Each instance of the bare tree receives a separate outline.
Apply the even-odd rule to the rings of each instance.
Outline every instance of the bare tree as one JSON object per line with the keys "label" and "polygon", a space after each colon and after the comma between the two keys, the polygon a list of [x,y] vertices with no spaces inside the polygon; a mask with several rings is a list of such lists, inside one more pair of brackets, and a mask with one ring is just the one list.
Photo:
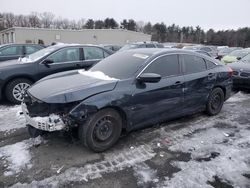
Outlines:
{"label": "bare tree", "polygon": [[49,12],[43,12],[45,13],[41,13],[40,16],[41,24],[43,28],[51,28],[54,20],[55,15],[53,13]]}
{"label": "bare tree", "polygon": [[36,27],[40,28],[41,26],[41,22],[39,18],[39,14],[36,12],[32,12],[28,17],[30,26],[32,27]]}
{"label": "bare tree", "polygon": [[5,29],[6,28],[14,27],[15,25],[15,17],[13,13],[6,13],[4,14],[3,15],[3,20]]}

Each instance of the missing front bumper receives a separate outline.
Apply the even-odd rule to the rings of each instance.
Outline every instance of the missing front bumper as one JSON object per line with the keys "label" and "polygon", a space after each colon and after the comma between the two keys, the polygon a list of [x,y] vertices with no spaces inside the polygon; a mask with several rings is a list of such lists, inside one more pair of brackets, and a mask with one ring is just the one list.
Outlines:
{"label": "missing front bumper", "polygon": [[37,129],[50,132],[62,130],[66,129],[67,127],[62,120],[58,115],[52,114],[50,116],[42,117],[30,117],[29,114],[27,107],[25,103],[22,103],[22,110],[26,120],[26,124],[31,126]]}

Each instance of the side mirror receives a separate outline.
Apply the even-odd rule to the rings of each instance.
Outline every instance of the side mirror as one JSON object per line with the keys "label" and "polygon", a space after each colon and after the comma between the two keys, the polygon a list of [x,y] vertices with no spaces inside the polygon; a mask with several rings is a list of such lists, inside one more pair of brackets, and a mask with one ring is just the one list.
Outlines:
{"label": "side mirror", "polygon": [[50,63],[51,65],[54,61],[50,59],[45,59],[43,62],[43,63],[46,67],[50,67]]}
{"label": "side mirror", "polygon": [[237,57],[237,60],[241,60],[242,58],[241,57]]}
{"label": "side mirror", "polygon": [[152,83],[156,83],[160,81],[161,79],[161,75],[153,73],[142,73],[138,78],[137,76],[137,80],[141,82]]}

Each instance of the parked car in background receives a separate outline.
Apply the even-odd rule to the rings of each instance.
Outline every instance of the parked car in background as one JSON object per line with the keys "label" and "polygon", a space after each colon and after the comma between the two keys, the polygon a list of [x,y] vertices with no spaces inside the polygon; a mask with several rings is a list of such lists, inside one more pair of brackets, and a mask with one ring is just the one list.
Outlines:
{"label": "parked car in background", "polygon": [[118,45],[108,44],[102,44],[104,45],[99,45],[104,48],[113,51],[111,52],[116,52],[121,49],[122,45]]}
{"label": "parked car in background", "polygon": [[44,77],[51,74],[63,71],[75,69],[87,69],[94,65],[102,59],[112,54],[110,51],[100,47],[91,45],[79,45],[59,44],[61,45],[56,45],[45,48],[23,58],[16,60],[7,61],[0,63],[0,96],[4,95],[10,102],[15,103],[20,103],[23,99],[23,95],[25,91],[31,84]]}
{"label": "parked car in background", "polygon": [[25,56],[33,53],[44,48],[45,47],[37,44],[3,44],[5,45],[0,45],[0,61],[5,61],[14,59],[18,59],[19,57],[23,57]]}
{"label": "parked car in background", "polygon": [[110,148],[116,143],[120,136],[122,129],[127,132],[178,117],[191,114],[202,111],[206,111],[210,115],[215,115],[219,113],[225,100],[229,98],[232,85],[232,74],[231,69],[212,58],[195,52],[180,50],[154,49],[140,49],[128,50],[114,54],[106,58],[87,71],[69,71],[48,76],[38,82],[28,89],[22,106],[30,135],[34,137],[48,132],[74,128],[78,128],[79,138],[87,147],[96,152],[100,152]]}
{"label": "parked car in background", "polygon": [[216,47],[214,46],[206,46],[200,45],[196,45],[194,46],[184,46],[183,49],[190,50],[200,50],[205,51],[210,54],[211,57],[216,58],[218,57],[218,51]]}
{"label": "parked car in background", "polygon": [[235,50],[230,53],[222,58],[221,61],[226,64],[235,62],[239,60],[245,56],[250,53],[250,49],[243,49],[241,50]]}
{"label": "parked car in background", "polygon": [[187,49],[185,50],[188,50],[202,54],[207,56],[212,57],[208,52],[201,50]]}
{"label": "parked car in background", "polygon": [[226,47],[228,48],[223,48],[219,50],[218,55],[218,59],[220,60],[225,56],[232,52],[232,51],[244,49],[240,47]]}
{"label": "parked car in background", "polygon": [[136,42],[138,43],[133,43],[124,45],[119,51],[129,50],[129,49],[144,48],[164,48],[164,45],[156,42]]}
{"label": "parked car in background", "polygon": [[240,61],[229,64],[233,71],[233,87],[235,90],[250,89],[250,54],[249,54],[245,56],[240,60]]}

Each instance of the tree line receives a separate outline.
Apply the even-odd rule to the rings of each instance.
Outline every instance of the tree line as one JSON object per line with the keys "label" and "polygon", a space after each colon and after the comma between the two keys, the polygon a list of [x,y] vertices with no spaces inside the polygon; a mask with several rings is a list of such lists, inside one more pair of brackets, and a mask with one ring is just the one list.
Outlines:
{"label": "tree line", "polygon": [[168,26],[162,22],[163,23],[159,23],[153,24],[150,22],[136,21],[132,19],[124,19],[119,23],[113,18],[107,18],[103,20],[99,20],[87,19],[83,18],[78,20],[70,20],[65,18],[57,17],[51,12],[45,12],[41,13],[33,12],[28,15],[16,15],[12,13],[0,13],[0,30],[1,30],[13,27],[32,27],[39,28],[62,29],[70,29],[74,30],[87,29],[113,29],[120,28],[138,32],[141,32],[152,35],[152,40],[160,42],[171,42],[192,43],[214,45],[241,46],[239,47],[250,47],[250,27],[240,28],[237,30],[225,30],[215,31],[212,29],[205,31],[199,26],[194,27],[188,26],[181,27],[175,24],[170,25]]}

